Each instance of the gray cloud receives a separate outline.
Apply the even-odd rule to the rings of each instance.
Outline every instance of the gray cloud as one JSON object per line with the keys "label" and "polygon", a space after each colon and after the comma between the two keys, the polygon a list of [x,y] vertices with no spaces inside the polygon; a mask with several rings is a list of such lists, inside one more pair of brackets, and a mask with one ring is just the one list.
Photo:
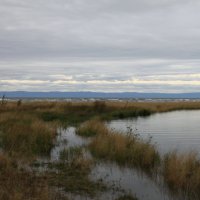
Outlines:
{"label": "gray cloud", "polygon": [[194,74],[200,74],[200,29],[199,16],[200,2],[196,0],[128,0],[123,1],[117,0],[102,0],[98,1],[88,0],[9,0],[0,0],[0,90],[27,90],[42,91],[53,90],[72,91],[76,90],[109,91],[142,91],[169,92],[198,91],[200,87],[200,76]]}

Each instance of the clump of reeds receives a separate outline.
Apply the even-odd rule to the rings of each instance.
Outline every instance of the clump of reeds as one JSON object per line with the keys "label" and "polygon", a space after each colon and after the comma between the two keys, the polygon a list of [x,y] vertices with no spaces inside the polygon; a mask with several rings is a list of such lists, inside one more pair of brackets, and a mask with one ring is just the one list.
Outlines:
{"label": "clump of reeds", "polygon": [[81,136],[88,137],[94,136],[100,133],[101,135],[103,132],[107,132],[107,128],[106,127],[103,123],[98,120],[92,119],[94,120],[91,120],[87,121],[82,124],[77,128],[76,133]]}
{"label": "clump of reeds", "polygon": [[164,159],[163,173],[165,182],[167,183],[169,187],[176,191],[182,190],[183,192],[184,190],[187,195],[191,195],[194,193],[200,195],[200,190],[199,192],[200,184],[200,162],[197,153],[193,152],[181,154],[179,154],[176,152],[171,152],[166,155]]}
{"label": "clump of reeds", "polygon": [[6,117],[2,119],[0,119],[1,129],[0,131],[1,145],[5,151],[10,152],[16,152],[21,153],[28,156],[33,155],[41,155],[41,154],[45,155],[49,154],[50,151],[54,144],[54,139],[56,135],[56,127],[52,125],[46,123],[38,119],[28,115],[13,115],[9,114],[11,115],[3,115]]}
{"label": "clump of reeds", "polygon": [[103,132],[101,128],[97,131],[96,137],[91,141],[92,142],[88,145],[90,150],[93,155],[99,158],[115,161],[120,164],[125,165],[130,165],[143,168],[143,169],[150,170],[156,166],[159,162],[160,158],[155,146],[148,141],[145,141],[141,139],[134,135],[124,135],[115,131],[109,129],[105,127],[104,123],[100,122],[102,125],[98,127],[104,127]]}

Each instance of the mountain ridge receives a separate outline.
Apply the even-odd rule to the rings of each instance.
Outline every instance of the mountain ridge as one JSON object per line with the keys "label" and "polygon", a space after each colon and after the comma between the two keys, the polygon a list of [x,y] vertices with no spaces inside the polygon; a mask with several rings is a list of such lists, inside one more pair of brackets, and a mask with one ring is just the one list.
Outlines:
{"label": "mountain ridge", "polygon": [[199,99],[200,97],[200,92],[186,93],[150,93],[130,92],[114,92],[110,93],[106,92],[78,92],[61,92],[57,91],[45,92],[39,92],[19,91],[0,91],[0,99],[4,94],[6,98],[87,98],[110,99],[128,99],[132,98],[133,99],[146,99],[150,98],[155,99],[159,98],[164,99],[168,98],[181,99]]}

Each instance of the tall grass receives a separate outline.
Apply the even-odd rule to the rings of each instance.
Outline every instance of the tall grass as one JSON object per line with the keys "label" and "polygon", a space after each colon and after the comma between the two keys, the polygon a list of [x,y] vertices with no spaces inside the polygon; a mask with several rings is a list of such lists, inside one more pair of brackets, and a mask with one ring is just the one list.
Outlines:
{"label": "tall grass", "polygon": [[125,118],[129,117],[146,116],[158,112],[163,112],[177,110],[200,109],[200,102],[139,102],[135,102],[121,101],[123,102],[115,101],[106,101],[84,102],[50,102],[46,101],[30,102],[21,102],[20,107],[17,101],[15,102],[8,102],[2,106],[0,104],[0,114],[5,113],[29,113],[34,116],[43,121],[50,122],[55,121],[60,122],[63,124],[68,124],[75,125],[81,122],[88,120],[97,116],[101,117],[103,119]]}
{"label": "tall grass", "polygon": [[92,154],[97,157],[103,159],[111,160],[123,165],[128,165],[142,168],[148,170],[150,170],[156,166],[159,162],[160,158],[158,153],[154,145],[152,145],[149,141],[145,141],[133,135],[124,135],[120,133],[110,130],[109,129],[105,127],[104,123],[100,122],[97,123],[102,125],[100,126],[96,126],[100,128],[98,129],[97,127],[96,132],[96,136],[89,145],[89,148]]}
{"label": "tall grass", "polygon": [[179,154],[176,152],[171,152],[166,155],[164,159],[164,164],[163,169],[164,179],[168,186],[175,191],[184,191],[185,194],[190,196],[194,195],[194,194],[199,196],[200,194],[199,187],[200,189],[200,161],[198,157],[198,154],[194,152],[191,152],[183,154]]}
{"label": "tall grass", "polygon": [[107,131],[106,126],[101,122],[99,120],[93,119],[94,120],[90,120],[83,123],[77,128],[76,133],[81,136],[88,137],[95,136],[95,135],[103,133],[103,132]]}
{"label": "tall grass", "polygon": [[24,155],[30,156],[31,155],[48,155],[50,151],[53,146],[54,139],[56,135],[56,126],[45,123],[42,121],[29,115],[21,114],[11,115],[13,114],[4,114],[6,115],[1,115],[0,120],[0,131],[1,147],[6,151],[11,153],[15,152],[20,153]]}

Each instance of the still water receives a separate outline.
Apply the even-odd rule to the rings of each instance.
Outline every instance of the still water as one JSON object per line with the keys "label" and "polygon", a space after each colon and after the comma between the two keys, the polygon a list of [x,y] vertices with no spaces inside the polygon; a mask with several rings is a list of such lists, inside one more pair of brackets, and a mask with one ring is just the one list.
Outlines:
{"label": "still water", "polygon": [[[176,111],[172,112],[155,114],[148,117],[144,117],[122,120],[115,120],[108,123],[109,127],[125,134],[128,130],[132,129],[135,134],[139,134],[142,138],[147,139],[152,138],[152,142],[155,143],[161,153],[165,153],[171,150],[176,149],[180,151],[196,150],[196,151],[200,152],[200,111]],[[91,171],[90,178],[94,180],[102,180],[106,185],[110,185],[114,189],[104,192],[100,192],[95,199],[102,200],[106,199],[110,200],[117,199],[118,196],[124,193],[127,194],[136,195],[139,200],[185,200],[184,196],[172,194],[163,183],[160,177],[152,178],[134,168],[121,167],[114,163],[100,161],[94,165]],[[83,138],[77,135],[75,127],[70,127],[66,129],[59,129],[56,141],[56,144],[51,153],[51,162],[55,162],[59,161],[60,152],[65,149],[72,147],[81,146],[83,147],[89,143],[90,139]],[[70,199],[79,200],[85,199],[89,200],[94,199],[87,196],[76,195],[67,193]],[[92,159],[90,153],[86,151],[86,156]]]}
{"label": "still water", "polygon": [[[90,200],[94,199],[98,200],[102,200],[106,199],[109,200],[113,200],[117,199],[121,195],[126,194],[130,194],[137,197],[140,200],[183,200],[182,196],[175,196],[170,193],[164,186],[161,181],[153,179],[140,171],[133,168],[121,167],[114,163],[108,162],[100,162],[102,161],[96,163],[93,167],[91,171],[90,178],[93,180],[101,180],[112,189],[104,192],[100,192],[95,198],[91,198],[88,196],[75,195],[70,193],[66,194],[71,198],[69,199],[80,200],[85,199]],[[56,146],[52,149],[51,156],[51,162],[55,162],[59,161],[59,156],[61,151],[68,148],[73,147],[78,147],[87,145],[90,140],[76,135],[76,130],[74,127],[70,127],[67,129],[59,129],[58,131],[59,133],[56,140]],[[90,156],[89,152],[86,152],[86,157]],[[121,124],[126,123],[124,122],[120,121]],[[112,125],[117,122],[111,122]],[[92,159],[92,157],[89,158]]]}
{"label": "still water", "polygon": [[128,129],[132,129],[135,134],[139,134],[142,138],[147,139],[152,137],[152,142],[155,143],[161,153],[165,153],[172,150],[176,150],[184,152],[184,151],[193,150],[200,152],[200,110],[195,110],[193,111],[176,111],[164,113],[160,113],[149,116],[144,118],[144,117],[135,118],[135,119],[116,120],[109,122],[109,126],[113,129],[126,133]]}

